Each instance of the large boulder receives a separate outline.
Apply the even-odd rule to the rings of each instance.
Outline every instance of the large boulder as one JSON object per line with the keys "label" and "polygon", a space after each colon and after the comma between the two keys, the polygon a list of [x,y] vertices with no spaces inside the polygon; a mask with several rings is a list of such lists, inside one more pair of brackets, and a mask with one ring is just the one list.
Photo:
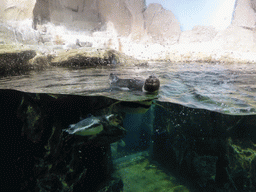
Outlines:
{"label": "large boulder", "polygon": [[240,27],[232,25],[226,29],[222,31],[219,32],[213,40],[216,43],[222,47],[222,49],[226,49],[235,51],[248,52],[256,52],[256,34],[255,36],[256,31],[252,29]]}
{"label": "large boulder", "polygon": [[108,22],[110,22],[109,21],[113,23],[119,35],[126,36],[131,35],[133,39],[139,39],[144,33],[144,25],[143,12],[145,8],[145,1],[141,0],[108,0],[101,0],[103,1],[99,1],[99,12],[102,17],[103,21]]}
{"label": "large boulder", "polygon": [[125,65],[139,65],[147,62],[144,61],[135,59],[132,57],[111,49],[88,48],[83,48],[81,49],[74,49],[66,51],[67,50],[62,50],[58,51],[56,56],[52,56],[50,63],[50,65],[56,66],[75,67],[73,68],[86,67],[94,67],[101,66],[116,65],[116,64],[120,65],[124,64]]}
{"label": "large boulder", "polygon": [[195,26],[192,30],[184,31],[182,32],[180,36],[179,43],[188,43],[203,42],[210,41],[216,36],[217,32],[214,27],[210,26]]}
{"label": "large boulder", "polygon": [[64,24],[70,28],[74,28],[92,30],[101,27],[101,20],[100,15],[98,9],[98,5],[96,0],[89,0],[85,1],[79,0],[70,1],[64,0],[58,1],[60,0],[51,0],[53,1],[45,0],[37,0],[33,13],[34,28],[36,28],[37,24],[41,24],[50,21],[55,24]]}
{"label": "large boulder", "polygon": [[33,13],[33,9],[36,2],[36,0],[0,0],[0,20],[22,20],[32,18]]}
{"label": "large boulder", "polygon": [[177,20],[172,12],[168,10],[166,10],[159,4],[150,4],[147,8],[144,13],[145,23],[146,29],[148,33],[152,38],[154,42],[157,42],[163,44],[173,44],[177,43],[179,36],[181,32],[180,26],[178,20]]}
{"label": "large boulder", "polygon": [[232,23],[233,25],[238,26],[246,27],[251,28],[255,28],[256,26],[256,0],[237,0],[234,16]]}
{"label": "large boulder", "polygon": [[143,13],[145,6],[145,2],[142,0],[136,1],[120,0],[100,0],[102,1],[94,0],[77,0],[73,1],[63,0],[62,1],[56,0],[51,1],[47,0],[37,0],[34,11],[33,10],[34,16],[33,20],[34,22],[34,28],[37,28],[37,25],[45,22],[50,21],[55,24],[63,24],[73,29],[83,29],[91,31],[96,31],[104,29],[105,24],[112,21],[117,31],[118,35],[125,36],[132,35],[132,38],[135,39],[140,38],[141,35],[144,34],[144,26]]}

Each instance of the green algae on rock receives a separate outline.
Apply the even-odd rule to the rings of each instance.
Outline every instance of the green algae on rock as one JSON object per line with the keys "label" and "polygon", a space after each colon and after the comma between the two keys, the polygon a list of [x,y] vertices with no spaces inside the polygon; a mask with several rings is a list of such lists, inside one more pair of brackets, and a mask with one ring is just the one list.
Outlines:
{"label": "green algae on rock", "polygon": [[51,61],[51,65],[55,66],[72,67],[92,67],[103,66],[120,64],[127,65],[137,65],[145,62],[146,61],[141,61],[133,58],[115,50],[110,49],[94,48],[80,48],[82,49],[63,50],[57,51],[57,55],[52,57],[54,58]]}
{"label": "green algae on rock", "polygon": [[31,70],[31,66],[29,62],[29,60],[36,56],[36,51],[29,49],[25,49],[20,46],[4,45],[0,45],[0,78],[1,76],[14,75],[21,74],[30,70]]}

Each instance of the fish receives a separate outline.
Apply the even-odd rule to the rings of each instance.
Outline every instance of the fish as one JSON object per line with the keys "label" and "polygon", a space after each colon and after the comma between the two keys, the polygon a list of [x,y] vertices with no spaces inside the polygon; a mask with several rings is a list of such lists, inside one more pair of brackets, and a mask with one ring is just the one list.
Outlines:
{"label": "fish", "polygon": [[101,123],[100,118],[94,116],[90,116],[90,117],[84,119],[75,124],[71,124],[68,129],[63,129],[63,131],[67,132],[67,133],[76,135],[85,136],[93,136],[103,131],[103,126]]}

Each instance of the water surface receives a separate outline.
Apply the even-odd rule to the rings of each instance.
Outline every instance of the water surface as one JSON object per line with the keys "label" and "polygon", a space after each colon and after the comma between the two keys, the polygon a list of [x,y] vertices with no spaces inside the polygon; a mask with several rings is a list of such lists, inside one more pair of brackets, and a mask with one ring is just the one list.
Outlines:
{"label": "water surface", "polygon": [[140,66],[128,67],[122,66],[79,69],[65,68],[53,68],[38,72],[33,71],[26,75],[6,77],[0,79],[0,89],[14,89],[27,92],[84,95],[102,95],[121,100],[129,100],[127,101],[147,99],[155,96],[143,94],[145,93],[126,90],[114,90],[110,88],[109,81],[109,73],[115,73],[121,78],[139,78],[144,79],[153,73],[159,77],[161,84],[160,90],[157,96],[158,100],[181,104],[185,106],[196,108],[200,108],[232,114],[256,114],[256,67],[252,64],[233,64],[183,63],[150,63],[146,66]]}

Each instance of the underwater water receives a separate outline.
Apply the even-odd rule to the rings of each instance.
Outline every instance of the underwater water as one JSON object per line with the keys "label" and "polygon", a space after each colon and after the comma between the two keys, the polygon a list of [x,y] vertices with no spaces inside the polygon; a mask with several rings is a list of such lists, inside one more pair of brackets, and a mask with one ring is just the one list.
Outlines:
{"label": "underwater water", "polygon": [[[234,191],[238,190],[253,191],[256,187],[255,171],[256,163],[256,70],[254,66],[249,64],[228,64],[230,65],[192,63],[188,64],[160,63],[150,63],[146,66],[124,67],[105,67],[81,69],[63,68],[54,68],[39,72],[31,72],[25,75],[0,78],[1,100],[1,105],[12,102],[12,95],[20,95],[14,97],[23,100],[15,102],[24,124],[20,123],[25,135],[34,135],[28,138],[36,138],[33,144],[46,139],[42,145],[45,149],[54,147],[43,155],[37,167],[44,165],[51,177],[62,183],[62,191],[79,191],[86,187],[82,182],[70,178],[86,179],[86,171],[94,175],[84,167],[88,165],[100,169],[95,162],[107,162],[106,167],[113,162],[113,177],[121,179],[112,186],[112,191],[137,192],[162,191]],[[92,137],[88,136],[82,137],[74,135],[61,131],[70,125],[79,122],[80,118],[85,119],[91,115],[98,116],[113,114],[118,115],[118,129],[123,128],[126,133],[117,133],[114,128],[108,128],[109,124],[103,124],[104,131]],[[121,78],[145,78],[152,74],[158,75],[161,85],[158,95],[148,95],[139,91],[124,90],[111,88],[109,84],[109,73],[115,73]],[[153,100],[152,105],[141,113],[137,109],[143,100]],[[35,185],[39,188],[52,185],[41,175]],[[83,170],[84,175],[64,177],[65,172],[71,173],[74,168]],[[92,144],[95,149],[92,160],[86,155]],[[70,171],[65,170],[62,174],[57,170],[69,162]],[[48,127],[50,131],[46,134],[38,128],[39,124]],[[7,99],[6,93],[10,90],[16,90],[21,92],[13,94]],[[73,160],[68,160],[69,153],[74,158],[78,165],[74,165]],[[105,153],[112,156],[101,159],[101,151],[104,158]],[[104,167],[104,175],[108,175],[109,169]],[[8,118],[1,117],[5,124],[9,122]],[[133,110],[125,110],[132,103]],[[61,156],[58,150],[68,152]],[[103,153],[97,146],[104,146]],[[56,158],[60,159],[54,163],[50,162]],[[82,160],[76,160],[76,155],[78,155]],[[95,175],[95,183],[100,183]],[[68,146],[74,146],[70,150]]]}

